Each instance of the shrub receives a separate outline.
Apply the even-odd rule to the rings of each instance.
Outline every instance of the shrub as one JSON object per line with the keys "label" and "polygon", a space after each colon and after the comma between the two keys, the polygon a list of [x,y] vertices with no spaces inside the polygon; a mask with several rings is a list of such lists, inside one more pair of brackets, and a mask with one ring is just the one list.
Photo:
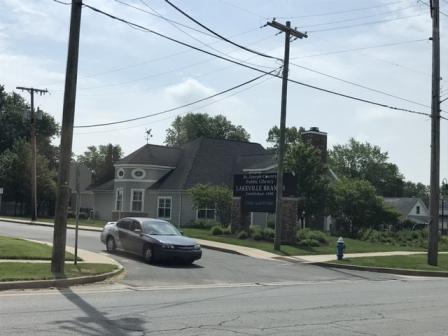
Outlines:
{"label": "shrub", "polygon": [[275,230],[270,228],[266,228],[265,230],[264,228],[264,239],[268,241],[274,241],[275,237]]}
{"label": "shrub", "polygon": [[299,242],[300,245],[307,247],[318,247],[320,246],[320,242],[318,240],[314,239],[304,239]]}
{"label": "shrub", "polygon": [[222,228],[222,234],[225,235],[231,235],[232,233],[231,228],[232,227],[228,226],[224,228]]}
{"label": "shrub", "polygon": [[222,235],[223,233],[223,228],[222,230],[221,226],[213,226],[211,229],[211,234],[214,235]]}
{"label": "shrub", "polygon": [[186,225],[186,227],[202,229],[206,229],[211,228],[215,226],[220,226],[220,223],[217,222],[213,220],[194,220],[192,221]]}
{"label": "shrub", "polygon": [[327,234],[321,231],[313,230],[311,230],[306,228],[304,229],[298,230],[297,233],[296,237],[300,245],[302,241],[307,240],[314,240],[318,242],[320,243],[318,244],[328,244],[329,242],[329,238]]}
{"label": "shrub", "polygon": [[271,229],[275,229],[275,219],[268,219],[267,222],[267,227]]}
{"label": "shrub", "polygon": [[237,238],[240,239],[246,239],[248,238],[248,234],[244,231],[242,231],[238,233]]}

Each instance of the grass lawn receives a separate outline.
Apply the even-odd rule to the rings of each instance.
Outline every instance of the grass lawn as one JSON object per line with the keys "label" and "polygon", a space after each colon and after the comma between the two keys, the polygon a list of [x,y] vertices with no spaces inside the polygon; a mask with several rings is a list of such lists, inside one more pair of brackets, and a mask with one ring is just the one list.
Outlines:
{"label": "grass lawn", "polygon": [[[14,238],[0,236],[0,259],[15,259],[38,260],[50,260],[52,253],[52,247],[45,244],[36,243],[25,240]],[[70,253],[66,252],[66,256],[67,260],[74,260],[74,255]]]}
{"label": "grass lawn", "polygon": [[[1,263],[0,261],[0,281],[34,280],[39,280],[56,279],[55,275],[50,270],[51,265],[48,263],[23,263],[7,262]],[[107,264],[99,264],[88,263],[84,264],[79,264],[76,266],[72,264],[65,264],[65,276],[61,278],[77,277],[91,275],[106,273],[115,270],[118,266]]]}
{"label": "grass lawn", "polygon": [[425,253],[420,255],[398,256],[372,257],[349,258],[337,261],[337,263],[364,266],[376,267],[393,268],[408,269],[413,270],[436,271],[448,271],[448,254],[439,254],[438,259],[438,266],[431,266],[427,264],[427,256]]}
{"label": "grass lawn", "polygon": [[[79,219],[79,225],[82,226],[87,226],[98,227],[103,228],[106,223],[107,222],[103,220],[87,219]],[[23,220],[28,221],[32,220],[28,217],[18,217],[2,216],[2,218]],[[54,219],[52,218],[38,218],[39,219],[37,221],[41,222],[50,223],[54,223]],[[75,218],[68,218],[67,224],[73,225],[77,224]]]}
{"label": "grass lawn", "polygon": [[[256,248],[269,252],[281,255],[301,255],[324,254],[336,254],[336,241],[339,237],[331,237],[330,243],[328,245],[316,247],[304,247],[298,246],[282,245],[280,251],[275,251],[271,242],[255,241],[250,239],[242,240],[232,236],[217,236],[211,235],[210,230],[206,229],[182,228],[185,235],[195,238],[208,240],[231,244]],[[387,244],[373,243],[347,238],[344,238],[346,246],[345,253],[379,252],[394,251],[425,251],[421,248],[405,246],[400,246]]]}

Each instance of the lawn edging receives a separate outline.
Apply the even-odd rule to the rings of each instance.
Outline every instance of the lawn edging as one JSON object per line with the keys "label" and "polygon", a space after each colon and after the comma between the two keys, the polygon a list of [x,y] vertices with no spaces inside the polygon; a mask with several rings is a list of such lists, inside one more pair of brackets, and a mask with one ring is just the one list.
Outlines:
{"label": "lawn edging", "polygon": [[54,287],[61,288],[103,281],[119,275],[124,271],[124,267],[120,264],[116,263],[117,269],[111,272],[106,273],[87,276],[78,277],[62,279],[37,280],[17,281],[12,281],[0,282],[0,291],[4,290],[19,289],[38,289]]}
{"label": "lawn edging", "polygon": [[393,274],[413,276],[436,277],[448,277],[448,271],[437,271],[415,270],[410,269],[390,268],[379,267],[367,266],[361,266],[357,265],[343,264],[328,262],[315,262],[311,264],[328,268],[337,268],[353,270],[364,271]]}

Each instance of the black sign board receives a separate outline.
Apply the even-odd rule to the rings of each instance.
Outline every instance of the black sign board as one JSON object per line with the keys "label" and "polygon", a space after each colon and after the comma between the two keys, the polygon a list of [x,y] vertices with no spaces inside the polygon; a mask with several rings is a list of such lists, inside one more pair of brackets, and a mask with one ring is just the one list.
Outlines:
{"label": "black sign board", "polygon": [[[234,175],[234,196],[242,198],[242,205],[244,210],[248,212],[275,212],[276,206],[277,174],[275,173],[253,173],[249,174],[242,174]],[[283,181],[283,197],[292,197],[296,196],[296,191],[297,181],[296,177],[289,173],[285,173]]]}

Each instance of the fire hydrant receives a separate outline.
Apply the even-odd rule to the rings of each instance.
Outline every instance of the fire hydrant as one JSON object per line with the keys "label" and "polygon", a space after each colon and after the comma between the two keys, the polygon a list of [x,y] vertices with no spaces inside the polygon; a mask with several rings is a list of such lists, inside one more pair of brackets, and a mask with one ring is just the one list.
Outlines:
{"label": "fire hydrant", "polygon": [[341,237],[339,237],[337,241],[337,258],[338,260],[342,260],[344,255],[345,247],[345,243],[343,238]]}

